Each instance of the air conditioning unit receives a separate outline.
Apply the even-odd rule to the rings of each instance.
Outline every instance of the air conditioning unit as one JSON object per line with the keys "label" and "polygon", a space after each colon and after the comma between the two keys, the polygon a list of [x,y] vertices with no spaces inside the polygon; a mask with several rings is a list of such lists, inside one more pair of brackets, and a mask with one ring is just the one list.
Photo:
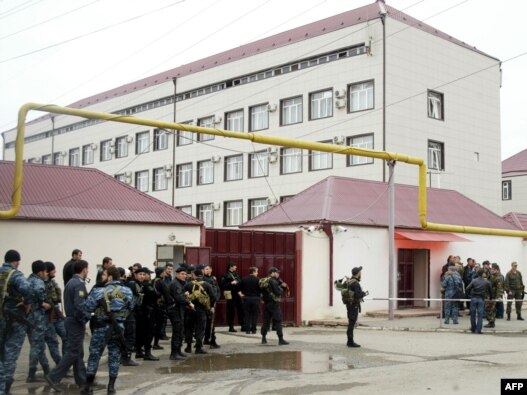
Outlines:
{"label": "air conditioning unit", "polygon": [[340,109],[346,107],[346,101],[343,99],[339,99],[335,101],[335,106]]}
{"label": "air conditioning unit", "polygon": [[168,164],[164,166],[165,171],[172,171],[173,167],[172,164]]}
{"label": "air conditioning unit", "polygon": [[98,147],[99,146],[95,143],[92,143],[90,146],[92,150],[96,150]]}
{"label": "air conditioning unit", "polygon": [[115,152],[115,148],[114,147],[110,147],[109,149],[109,153],[112,154]]}
{"label": "air conditioning unit", "polygon": [[344,144],[345,140],[345,137],[343,136],[334,136],[333,139],[333,143],[336,144]]}
{"label": "air conditioning unit", "polygon": [[219,163],[221,160],[221,156],[215,155],[211,157],[211,161],[214,163]]}
{"label": "air conditioning unit", "polygon": [[269,163],[275,163],[277,161],[278,157],[278,155],[276,154],[270,154],[269,153],[268,158]]}
{"label": "air conditioning unit", "polygon": [[165,170],[165,178],[169,179],[172,178],[173,172],[172,174],[172,169],[168,169],[170,170]]}
{"label": "air conditioning unit", "polygon": [[277,198],[273,197],[268,197],[267,200],[267,202],[269,206],[273,206],[277,204],[278,202]]}
{"label": "air conditioning unit", "polygon": [[132,177],[132,173],[131,171],[127,171],[126,173],[125,171],[125,177],[130,178]]}
{"label": "air conditioning unit", "polygon": [[217,211],[220,210],[221,206],[221,203],[219,202],[214,203],[212,204],[213,210]]}
{"label": "air conditioning unit", "polygon": [[126,142],[128,143],[132,143],[134,139],[135,138],[131,135],[127,135],[129,136],[126,136]]}
{"label": "air conditioning unit", "polygon": [[61,151],[60,154],[62,156],[67,156],[67,151]]}
{"label": "air conditioning unit", "polygon": [[269,104],[267,105],[267,109],[269,112],[273,112],[277,110],[277,105],[275,104]]}
{"label": "air conditioning unit", "polygon": [[215,116],[213,120],[213,123],[216,124],[220,124],[222,121],[222,116]]}
{"label": "air conditioning unit", "polygon": [[338,98],[345,98],[346,96],[346,90],[342,89],[338,90],[335,90],[335,97]]}
{"label": "air conditioning unit", "polygon": [[273,147],[268,147],[267,151],[268,151],[269,154],[276,154],[278,152],[278,148],[275,146],[271,146]]}
{"label": "air conditioning unit", "polygon": [[112,140],[109,142],[109,146],[111,147],[114,147],[115,143],[114,140]]}

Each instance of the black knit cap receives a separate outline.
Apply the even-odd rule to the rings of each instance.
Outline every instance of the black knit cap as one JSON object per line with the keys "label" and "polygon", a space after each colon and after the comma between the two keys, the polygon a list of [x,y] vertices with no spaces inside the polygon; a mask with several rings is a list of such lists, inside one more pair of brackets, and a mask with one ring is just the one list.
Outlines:
{"label": "black knit cap", "polygon": [[18,251],[14,250],[8,250],[5,255],[4,260],[5,263],[8,263],[17,262],[21,260],[21,257]]}

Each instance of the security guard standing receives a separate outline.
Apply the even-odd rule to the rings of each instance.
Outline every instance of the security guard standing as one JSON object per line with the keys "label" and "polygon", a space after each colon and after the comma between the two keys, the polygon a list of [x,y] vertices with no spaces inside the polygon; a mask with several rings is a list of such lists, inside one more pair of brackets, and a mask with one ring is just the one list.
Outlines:
{"label": "security guard standing", "polygon": [[[523,320],[521,313],[525,287],[523,282],[521,272],[517,271],[518,263],[513,261],[511,265],[511,270],[506,274],[504,286],[509,299],[515,299],[515,307],[518,320]],[[506,312],[508,322],[511,316],[512,301],[507,302]]]}
{"label": "security guard standing", "polygon": [[153,286],[148,278],[151,273],[153,273],[150,269],[143,267],[136,272],[139,277],[137,277],[143,295],[142,304],[138,310],[137,321],[137,339],[136,358],[142,358],[146,361],[156,361],[160,359],[151,353],[152,346],[152,342],[154,335],[154,308],[157,302],[157,294]]}
{"label": "security guard standing", "polygon": [[[194,272],[194,277],[192,281],[186,283],[184,288],[186,292],[189,292],[189,299],[194,304],[193,317],[191,320],[193,324],[196,342],[195,347],[196,347],[195,354],[206,354],[207,352],[203,350],[203,344],[207,315],[211,309],[211,302],[214,298],[213,288],[206,282],[202,278],[203,274],[202,270],[196,269]],[[188,350],[192,337],[189,339],[187,331],[187,347],[185,351]]]}
{"label": "security guard standing", "polygon": [[217,349],[221,347],[216,343],[215,327],[214,323],[215,319],[215,307],[218,300],[219,300],[221,291],[218,282],[216,278],[212,273],[212,267],[209,263],[203,267],[203,280],[210,284],[213,290],[214,295],[214,299],[211,303],[211,309],[207,316],[207,320],[205,329],[205,333],[204,344],[209,345],[211,349]]}
{"label": "security guard standing", "polygon": [[269,270],[269,276],[264,279],[260,279],[260,287],[262,291],[262,297],[264,302],[263,323],[261,330],[262,339],[261,344],[267,344],[266,336],[270,328],[271,320],[273,320],[273,324],[279,339],[279,345],[288,345],[289,343],[283,339],[282,316],[280,306],[281,298],[287,286],[287,284],[279,279],[280,271],[277,267],[271,267]]}
{"label": "security guard standing", "polygon": [[360,347],[360,345],[354,342],[354,330],[358,317],[358,315],[361,310],[361,303],[366,293],[362,291],[360,284],[362,270],[362,266],[352,268],[352,277],[347,285],[350,296],[350,301],[346,304],[348,321],[347,334],[347,347]]}
{"label": "security guard standing", "polygon": [[185,289],[187,273],[185,267],[180,267],[176,269],[176,275],[169,288],[169,292],[171,297],[171,304],[168,308],[168,316],[171,322],[172,326],[171,349],[170,360],[183,360],[188,356],[181,351],[184,337],[184,320],[185,308],[194,309],[195,307],[189,299],[189,293]]}
{"label": "security guard standing", "polygon": [[86,378],[86,384],[81,394],[86,395],[92,394],[92,389],[101,356],[106,346],[108,346],[109,381],[107,391],[108,395],[115,394],[115,384],[118,374],[122,348],[126,351],[126,345],[124,339],[124,323],[129,313],[133,308],[134,299],[130,289],[121,285],[119,269],[112,265],[103,270],[100,281],[104,286],[93,289],[86,301],[86,311],[94,314],[93,321],[93,330],[90,345],[90,352],[87,365]]}
{"label": "security guard standing", "polygon": [[22,273],[18,269],[21,259],[19,252],[15,250],[8,250],[5,254],[4,263],[0,268],[0,302],[4,309],[0,311],[0,394],[9,393],[13,381],[13,377],[16,366],[16,360],[20,354],[14,354],[6,351],[6,340],[18,337],[22,337],[22,343],[26,333],[26,324],[16,317],[24,317],[25,313],[22,302],[24,298],[32,297],[33,291],[30,285]]}
{"label": "security guard standing", "polygon": [[501,299],[504,291],[504,283],[503,278],[499,271],[499,267],[497,263],[492,263],[490,277],[487,279],[490,281],[492,290],[492,295],[490,295],[490,300],[485,302],[485,307],[486,317],[489,323],[483,327],[487,328],[495,328],[496,310],[496,301],[493,299]]}

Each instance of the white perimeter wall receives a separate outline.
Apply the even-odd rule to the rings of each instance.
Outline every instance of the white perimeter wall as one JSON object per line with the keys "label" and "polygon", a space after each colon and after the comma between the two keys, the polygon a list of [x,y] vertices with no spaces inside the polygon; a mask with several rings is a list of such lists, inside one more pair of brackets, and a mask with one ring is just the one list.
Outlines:
{"label": "white perimeter wall", "polygon": [[[114,265],[127,268],[137,261],[153,270],[153,263],[156,259],[156,245],[174,243],[196,246],[200,246],[200,226],[192,226],[121,224],[33,222],[17,221],[0,221],[0,250],[2,262],[6,250],[14,249],[20,252],[22,259],[19,269],[27,276],[31,273],[31,263],[39,259],[55,263],[57,270],[57,279],[62,288],[62,269],[64,265],[71,257],[72,250],[77,248],[83,250],[83,259],[89,262],[89,276],[92,280],[90,285],[94,284],[97,265],[101,265],[103,257],[108,256],[112,258]],[[168,239],[169,233],[174,233],[176,240],[172,243]]]}

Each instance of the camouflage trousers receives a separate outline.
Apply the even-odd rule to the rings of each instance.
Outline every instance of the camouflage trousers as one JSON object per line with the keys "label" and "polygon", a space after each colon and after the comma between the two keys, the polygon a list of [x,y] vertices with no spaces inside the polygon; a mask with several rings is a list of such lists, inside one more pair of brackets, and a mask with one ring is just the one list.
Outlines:
{"label": "camouflage trousers", "polygon": [[[96,375],[101,357],[106,346],[108,346],[108,357],[109,377],[118,377],[121,355],[121,351],[119,343],[113,335],[107,343],[107,336],[110,326],[107,325],[102,327],[96,328],[93,330],[89,348],[89,356],[86,371],[87,375]],[[124,327],[120,324],[121,331],[124,331]]]}
{"label": "camouflage trousers", "polygon": [[485,304],[485,309],[486,317],[489,322],[494,322],[496,318],[496,302],[488,301],[486,301]]}
{"label": "camouflage trousers", "polygon": [[[66,332],[65,327],[64,320],[59,318],[53,318],[50,322],[48,313],[46,315],[46,319],[47,329],[45,335],[45,342],[48,346],[50,355],[54,362],[58,364],[60,360],[62,355],[64,355],[66,346]],[[59,350],[59,344],[58,337],[60,337],[62,342],[62,354]]]}
{"label": "camouflage trousers", "polygon": [[4,348],[6,337],[6,322],[4,318],[0,318],[0,394],[5,394],[5,383],[4,362]]}
{"label": "camouflage trousers", "polygon": [[445,311],[444,317],[445,323],[449,322],[450,318],[456,323],[458,322],[459,312],[459,302],[455,301],[446,301],[445,304],[444,313]]}
{"label": "camouflage trousers", "polygon": [[34,327],[29,333],[30,348],[29,363],[29,369],[36,369],[39,362],[40,362],[41,366],[50,366],[45,351],[46,346],[45,339],[45,335],[48,328],[43,310],[37,310],[29,314],[28,319],[33,323]]}
{"label": "camouflage trousers", "polygon": [[26,325],[16,321],[7,322],[7,332],[4,349],[4,370],[5,382],[12,382],[16,368],[17,361],[19,357],[26,335],[28,329]]}
{"label": "camouflage trousers", "polygon": [[[512,292],[512,296],[508,298],[511,299],[516,299],[515,304],[516,315],[521,315],[521,312],[523,300],[523,291],[519,290],[517,290]],[[507,302],[506,313],[509,314],[511,313],[512,303],[513,302]]]}

